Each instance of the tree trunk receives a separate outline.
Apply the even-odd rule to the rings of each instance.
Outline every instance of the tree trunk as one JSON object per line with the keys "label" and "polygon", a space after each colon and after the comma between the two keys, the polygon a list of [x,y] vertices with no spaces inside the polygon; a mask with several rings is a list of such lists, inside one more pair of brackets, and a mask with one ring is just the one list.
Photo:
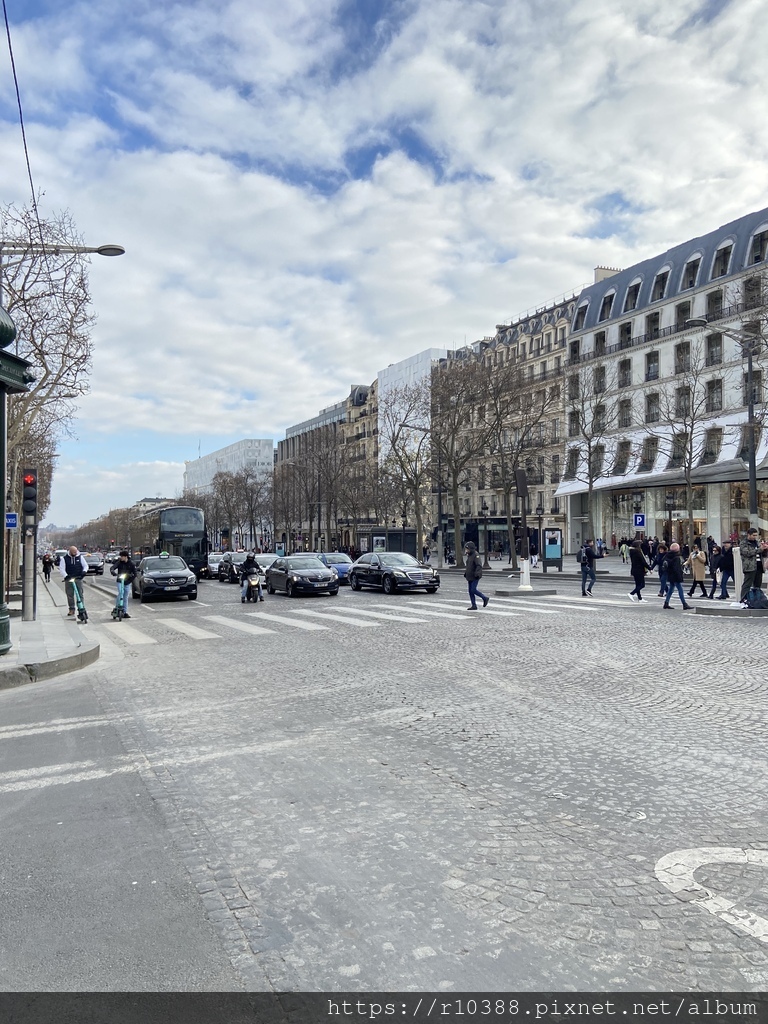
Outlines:
{"label": "tree trunk", "polygon": [[454,482],[452,486],[452,496],[454,515],[454,543],[456,559],[456,564],[458,568],[464,568],[462,539],[461,532],[460,504],[458,483]]}

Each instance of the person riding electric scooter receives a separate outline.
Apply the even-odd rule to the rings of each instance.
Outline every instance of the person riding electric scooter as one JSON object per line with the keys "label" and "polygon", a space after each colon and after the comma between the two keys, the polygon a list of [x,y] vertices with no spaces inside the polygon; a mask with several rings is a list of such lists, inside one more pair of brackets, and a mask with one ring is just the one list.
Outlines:
{"label": "person riding electric scooter", "polygon": [[111,574],[117,577],[117,598],[115,608],[112,614],[113,618],[130,618],[128,611],[128,601],[132,588],[132,583],[136,575],[136,568],[127,550],[121,550],[117,560],[110,569]]}
{"label": "person riding electric scooter", "polygon": [[75,545],[72,545],[60,560],[59,565],[59,571],[65,583],[65,589],[68,605],[68,617],[75,617],[75,606],[77,605],[78,621],[87,622],[87,614],[84,603],[83,586],[82,582],[88,572],[88,564]]}
{"label": "person riding electric scooter", "polygon": [[[241,595],[241,603],[245,603],[249,599],[264,601],[261,579],[262,571],[253,554],[249,552],[240,569]],[[255,588],[250,581],[250,577],[256,577],[257,583]]]}

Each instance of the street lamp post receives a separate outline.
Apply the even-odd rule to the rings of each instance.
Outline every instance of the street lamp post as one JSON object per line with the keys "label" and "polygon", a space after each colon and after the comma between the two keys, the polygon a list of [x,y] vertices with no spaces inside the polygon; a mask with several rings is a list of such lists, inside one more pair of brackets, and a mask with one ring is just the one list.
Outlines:
{"label": "street lamp post", "polygon": [[665,496],[665,503],[668,519],[668,543],[671,544],[673,539],[672,534],[672,512],[675,500],[674,494],[667,492]]}
{"label": "street lamp post", "polygon": [[[747,356],[747,399],[748,421],[747,441],[748,453],[749,512],[753,525],[757,525],[758,509],[756,459],[754,401],[753,368],[753,356],[760,348],[762,341],[759,321],[747,321],[741,330],[721,329],[717,332],[728,337],[740,344],[743,356]],[[705,328],[708,324],[707,318],[687,319],[684,327],[694,329]]]}

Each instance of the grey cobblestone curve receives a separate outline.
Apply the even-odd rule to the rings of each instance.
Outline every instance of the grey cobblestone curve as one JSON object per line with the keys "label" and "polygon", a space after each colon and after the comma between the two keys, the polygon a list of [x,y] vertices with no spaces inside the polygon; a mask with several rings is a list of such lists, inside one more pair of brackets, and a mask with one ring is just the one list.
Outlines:
{"label": "grey cobblestone curve", "polygon": [[[159,687],[139,672],[120,690],[102,677],[99,686],[124,730],[130,755],[142,759],[203,900],[248,988],[258,988],[495,987],[517,987],[759,989],[768,985],[768,955],[758,943],[668,892],[654,877],[655,860],[674,849],[713,844],[768,849],[764,800],[755,783],[763,770],[765,672],[750,629],[738,622],[713,643],[711,623],[677,615],[662,632],[628,615],[607,621],[575,614],[548,621],[480,619],[471,633],[440,623],[364,636],[335,632],[307,637],[287,648],[283,637],[259,643],[257,668],[246,686],[237,671],[181,674]],[[752,869],[720,865],[705,869],[714,886],[734,892],[760,914],[765,880]]]}

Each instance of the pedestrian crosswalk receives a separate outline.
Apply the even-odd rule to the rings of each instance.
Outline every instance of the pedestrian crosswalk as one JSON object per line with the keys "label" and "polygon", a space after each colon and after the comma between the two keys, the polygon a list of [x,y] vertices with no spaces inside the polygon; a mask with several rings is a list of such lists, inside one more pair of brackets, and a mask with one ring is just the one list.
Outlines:
{"label": "pedestrian crosswalk", "polygon": [[[136,608],[130,622],[100,622],[94,617],[85,629],[91,632],[103,631],[110,639],[129,648],[157,644],[175,633],[191,641],[212,641],[226,639],[237,633],[262,638],[284,638],[290,635],[331,633],[346,629],[357,630],[376,628],[406,628],[410,625],[466,622],[472,624],[487,618],[499,623],[506,619],[539,618],[582,612],[588,617],[604,614],[610,608],[629,610],[643,606],[630,605],[624,596],[585,599],[578,595],[561,594],[538,597],[534,593],[523,596],[492,596],[488,607],[479,606],[477,612],[468,611],[466,597],[402,595],[392,601],[360,600],[348,604],[337,601],[332,604],[299,601],[268,604],[268,610],[260,606],[258,611],[239,611],[230,615],[204,613],[192,622],[179,616],[162,616],[155,613],[161,609]],[[658,603],[648,600],[645,607],[659,607]]]}

